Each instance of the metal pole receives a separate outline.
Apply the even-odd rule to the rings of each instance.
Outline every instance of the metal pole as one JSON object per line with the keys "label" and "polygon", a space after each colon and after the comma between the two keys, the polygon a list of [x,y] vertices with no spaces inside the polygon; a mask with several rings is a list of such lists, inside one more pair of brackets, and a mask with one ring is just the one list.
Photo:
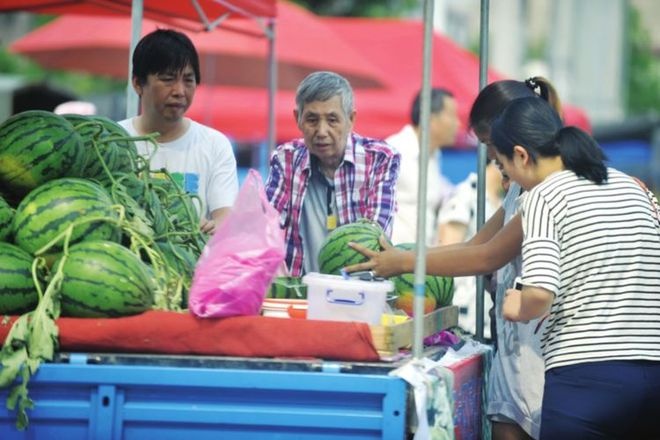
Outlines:
{"label": "metal pole", "polygon": [[414,295],[413,309],[414,321],[413,354],[415,358],[421,358],[423,354],[423,331],[425,294],[426,250],[426,231],[427,179],[429,147],[429,127],[431,90],[430,83],[432,64],[433,25],[432,21],[434,0],[424,0],[424,31],[423,62],[420,116],[419,174],[418,185],[417,234],[416,261],[414,275]]}
{"label": "metal pole", "polygon": [[[489,0],[481,0],[480,31],[480,47],[479,56],[480,62],[479,85],[479,90],[483,89],[487,84],[488,62],[488,34]],[[481,229],[485,220],[485,170],[487,162],[487,148],[483,143],[479,142],[478,147],[478,161],[477,165],[478,169],[477,196],[477,229]],[[478,276],[476,281],[476,338],[482,340],[484,336],[484,276]]]}
{"label": "metal pole", "polygon": [[277,71],[276,44],[275,45],[276,33],[275,19],[270,19],[268,23],[268,28],[266,33],[268,40],[269,51],[268,52],[268,121],[268,145],[269,153],[274,151],[276,144],[276,132],[275,109],[275,100],[277,89],[277,80],[278,82]]}
{"label": "metal pole", "polygon": [[126,96],[126,118],[130,118],[136,116],[138,113],[139,101],[137,94],[132,86],[132,58],[133,52],[139,40],[141,35],[143,11],[143,0],[132,0],[131,17],[131,43],[129,57]]}

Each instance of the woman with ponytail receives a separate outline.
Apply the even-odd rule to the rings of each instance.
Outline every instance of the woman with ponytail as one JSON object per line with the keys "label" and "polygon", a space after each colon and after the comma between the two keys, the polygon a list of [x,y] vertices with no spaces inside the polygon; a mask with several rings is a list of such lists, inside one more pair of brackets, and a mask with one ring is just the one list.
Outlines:
{"label": "woman with ponytail", "polygon": [[[544,367],[537,330],[541,320],[534,320],[527,323],[504,321],[502,315],[502,303],[507,288],[513,286],[515,278],[520,275],[522,234],[520,216],[517,212],[520,201],[521,189],[517,183],[511,182],[501,207],[487,221],[474,237],[464,243],[428,248],[426,266],[428,274],[450,276],[469,276],[489,274],[495,271],[495,312],[491,314],[491,323],[496,323],[491,329],[496,349],[489,375],[486,412],[492,423],[492,440],[526,440],[539,438],[542,396],[544,380]],[[502,80],[491,83],[481,90],[472,106],[469,117],[470,126],[480,141],[488,146],[489,157],[493,159],[495,154],[490,138],[491,124],[508,103],[517,98],[528,97],[545,101],[561,113],[560,101],[555,89],[549,81],[542,77],[533,77],[524,81],[512,80]],[[378,275],[386,277],[414,271],[415,256],[413,252],[399,250],[382,241],[383,252],[375,252],[356,244],[350,245],[368,257],[369,261],[348,267],[347,271],[372,270]],[[509,178],[503,173],[504,180]]]}
{"label": "woman with ponytail", "polygon": [[523,243],[522,248],[522,290],[508,289],[503,306],[504,317],[517,323],[547,316],[541,340],[545,365],[545,381],[540,439],[659,439],[660,431],[657,416],[660,412],[660,235],[652,201],[634,178],[605,165],[605,156],[593,138],[578,128],[564,127],[557,113],[544,100],[521,98],[512,101],[491,126],[491,139],[498,160],[509,177],[528,192],[522,206]]}

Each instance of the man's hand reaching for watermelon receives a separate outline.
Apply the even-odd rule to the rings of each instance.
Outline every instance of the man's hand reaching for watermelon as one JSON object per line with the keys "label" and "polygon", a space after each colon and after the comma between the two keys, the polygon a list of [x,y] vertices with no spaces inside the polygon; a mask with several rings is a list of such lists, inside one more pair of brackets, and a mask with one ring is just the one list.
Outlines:
{"label": "man's hand reaching for watermelon", "polygon": [[405,251],[392,246],[383,235],[379,241],[383,251],[378,252],[368,249],[361,245],[353,242],[348,244],[351,248],[359,252],[368,258],[368,261],[348,266],[344,268],[348,273],[359,271],[372,271],[375,276],[388,277],[404,273],[410,273],[414,271],[415,256],[413,251]]}

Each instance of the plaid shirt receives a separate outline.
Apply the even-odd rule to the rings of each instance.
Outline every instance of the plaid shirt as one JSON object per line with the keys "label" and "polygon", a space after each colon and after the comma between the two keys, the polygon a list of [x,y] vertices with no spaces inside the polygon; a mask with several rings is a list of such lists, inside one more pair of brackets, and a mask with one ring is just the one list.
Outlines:
{"label": "plaid shirt", "polygon": [[[334,176],[335,200],[337,208],[337,226],[354,222],[361,218],[372,219],[382,226],[388,236],[391,234],[392,221],[395,209],[395,188],[399,170],[400,156],[396,150],[383,141],[363,137],[354,133],[349,137],[343,160]],[[270,202],[280,213],[280,226],[285,230],[286,252],[286,262],[292,276],[301,276],[303,268],[303,238],[300,232],[300,222],[303,202],[311,174],[310,156],[302,138],[279,145],[271,157],[269,174],[266,184],[266,194]]]}

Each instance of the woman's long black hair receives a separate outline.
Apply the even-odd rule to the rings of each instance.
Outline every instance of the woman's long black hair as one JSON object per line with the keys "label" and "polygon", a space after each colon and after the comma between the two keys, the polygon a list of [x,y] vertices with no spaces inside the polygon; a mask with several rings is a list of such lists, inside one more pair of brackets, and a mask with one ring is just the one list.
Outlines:
{"label": "woman's long black hair", "polygon": [[577,175],[599,184],[607,180],[607,168],[605,164],[606,156],[595,140],[588,134],[579,128],[571,126],[564,127],[562,121],[557,113],[545,100],[532,97],[515,99],[508,104],[504,110],[493,122],[491,129],[491,140],[498,152],[508,158],[512,158],[514,146],[519,145],[526,149],[534,162],[540,157],[560,156],[565,168],[572,171]]}

